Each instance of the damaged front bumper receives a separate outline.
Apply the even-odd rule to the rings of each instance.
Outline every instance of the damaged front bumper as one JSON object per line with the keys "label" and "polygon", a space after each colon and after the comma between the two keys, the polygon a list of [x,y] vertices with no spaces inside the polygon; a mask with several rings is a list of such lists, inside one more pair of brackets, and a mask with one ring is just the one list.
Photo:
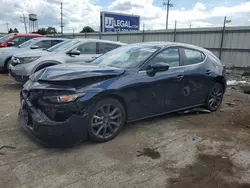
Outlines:
{"label": "damaged front bumper", "polygon": [[74,114],[65,121],[56,121],[52,120],[44,113],[40,109],[35,107],[29,100],[30,99],[25,97],[21,91],[20,97],[21,103],[21,107],[19,111],[19,122],[23,128],[37,140],[43,143],[50,144],[72,144],[87,139],[87,114],[79,115]]}

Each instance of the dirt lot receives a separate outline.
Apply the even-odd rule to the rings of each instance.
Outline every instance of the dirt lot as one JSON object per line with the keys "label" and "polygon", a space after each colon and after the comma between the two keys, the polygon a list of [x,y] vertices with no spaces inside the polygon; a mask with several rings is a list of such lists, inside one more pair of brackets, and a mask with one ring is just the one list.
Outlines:
{"label": "dirt lot", "polygon": [[112,141],[102,144],[86,142],[69,149],[60,149],[46,148],[38,144],[28,136],[19,126],[17,122],[17,116],[19,105],[19,92],[22,87],[6,75],[0,75],[0,146],[8,145],[16,148],[0,148],[0,188],[16,187],[20,188],[67,187],[88,187],[92,188],[99,187],[140,187],[201,188],[246,188],[250,186],[250,96],[235,89],[228,89],[221,109],[215,113],[185,114],[187,115],[172,114],[128,124],[120,135]]}

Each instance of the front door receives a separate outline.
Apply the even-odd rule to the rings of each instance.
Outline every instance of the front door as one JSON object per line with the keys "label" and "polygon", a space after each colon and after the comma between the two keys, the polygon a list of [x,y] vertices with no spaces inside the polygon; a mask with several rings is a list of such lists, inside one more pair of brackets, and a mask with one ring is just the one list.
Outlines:
{"label": "front door", "polygon": [[80,55],[67,56],[66,63],[73,63],[80,62],[78,63],[85,62],[90,62],[95,59],[95,58],[99,56],[97,53],[97,43],[95,42],[88,42],[79,45],[74,49],[72,50],[76,50],[80,51]]}
{"label": "front door", "polygon": [[[179,92],[182,87],[182,80],[184,76],[184,70],[181,66],[179,68],[180,62],[179,48],[169,48],[164,50],[159,53],[146,65],[145,70],[139,71],[135,79],[136,81],[136,96],[137,100],[133,104],[133,113],[135,114],[130,114],[130,117],[137,118],[154,115],[174,110],[179,108],[181,104],[180,104],[178,99],[179,95]],[[170,66],[169,70],[156,72],[154,75],[149,74],[146,67],[157,63],[165,63]]]}

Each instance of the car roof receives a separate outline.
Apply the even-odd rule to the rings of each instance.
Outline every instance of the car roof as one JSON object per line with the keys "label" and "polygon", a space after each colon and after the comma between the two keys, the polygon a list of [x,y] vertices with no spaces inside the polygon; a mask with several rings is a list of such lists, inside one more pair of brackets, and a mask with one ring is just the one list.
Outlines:
{"label": "car roof", "polygon": [[182,47],[195,49],[201,51],[206,52],[207,50],[201,47],[189,44],[176,42],[144,42],[140,43],[134,43],[129,45],[145,46],[153,46],[163,48],[167,47],[176,46]]}
{"label": "car roof", "polygon": [[69,40],[71,39],[65,38],[53,38],[47,37],[44,37],[40,38],[33,38],[33,40]]}
{"label": "car roof", "polygon": [[34,33],[12,33],[9,35],[16,36],[44,36],[39,34]]}
{"label": "car roof", "polygon": [[122,45],[126,45],[126,43],[124,43],[117,41],[112,41],[99,39],[95,39],[91,38],[87,39],[83,38],[85,39],[78,38],[80,39],[71,39],[74,41],[89,42],[102,42],[115,44]]}

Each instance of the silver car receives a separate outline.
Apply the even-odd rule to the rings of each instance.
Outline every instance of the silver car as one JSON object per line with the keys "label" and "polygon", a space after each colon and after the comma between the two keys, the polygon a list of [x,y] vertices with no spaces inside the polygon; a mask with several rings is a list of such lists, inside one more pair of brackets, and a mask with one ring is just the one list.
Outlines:
{"label": "silver car", "polygon": [[0,70],[4,71],[9,70],[9,65],[11,61],[12,56],[19,53],[25,52],[31,50],[29,51],[36,49],[46,49],[51,47],[59,43],[70,39],[60,38],[50,38],[43,37],[39,38],[34,38],[30,40],[29,40],[22,44],[16,47],[11,47],[1,48],[0,51]]}
{"label": "silver car", "polygon": [[58,64],[68,63],[85,62],[90,62],[101,55],[120,46],[125,45],[124,43],[95,39],[76,39],[72,40],[66,41],[52,47],[45,51],[29,52],[17,54],[12,57],[10,67],[10,73],[13,78],[17,81],[22,82],[26,82],[31,74],[46,67]]}

